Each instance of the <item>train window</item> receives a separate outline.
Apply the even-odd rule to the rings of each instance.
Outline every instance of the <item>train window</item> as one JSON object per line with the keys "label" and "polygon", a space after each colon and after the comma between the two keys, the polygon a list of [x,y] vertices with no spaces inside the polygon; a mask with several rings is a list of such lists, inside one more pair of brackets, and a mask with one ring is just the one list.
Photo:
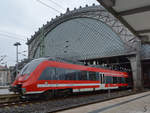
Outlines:
{"label": "train window", "polygon": [[122,82],[122,78],[120,77],[118,77],[118,83],[120,84]]}
{"label": "train window", "polygon": [[82,79],[81,72],[79,70],[77,73],[77,77],[78,79],[76,80],[81,80]]}
{"label": "train window", "polygon": [[96,72],[96,80],[99,81],[100,77],[99,78],[99,74],[100,73]]}
{"label": "train window", "polygon": [[49,67],[47,67],[42,73],[39,78],[38,80],[51,80],[55,79],[55,68]]}
{"label": "train window", "polygon": [[65,80],[76,80],[76,71],[74,70],[67,70],[67,73],[65,75]]}
{"label": "train window", "polygon": [[58,78],[58,80],[65,80],[65,76],[66,70],[62,68],[56,68],[56,75]]}
{"label": "train window", "polygon": [[25,65],[23,69],[21,70],[20,75],[29,74],[34,71],[37,66],[43,61],[47,59],[45,58],[40,58],[38,59],[32,60],[32,61]]}
{"label": "train window", "polygon": [[89,80],[91,80],[95,81],[96,79],[96,72],[89,72]]}
{"label": "train window", "polygon": [[78,80],[88,80],[87,76],[87,72],[85,71],[79,71],[81,72],[77,72]]}
{"label": "train window", "polygon": [[128,83],[132,82],[131,81],[129,78],[125,78],[125,82]]}
{"label": "train window", "polygon": [[110,76],[105,76],[106,78],[106,85],[108,82],[108,84],[112,83],[112,77]]}
{"label": "train window", "polygon": [[87,77],[87,72],[85,71],[81,71],[81,80],[88,80]]}
{"label": "train window", "polygon": [[122,77],[121,79],[122,79],[121,83],[125,83],[125,78]]}
{"label": "train window", "polygon": [[113,77],[113,84],[117,84],[117,77]]}
{"label": "train window", "polygon": [[72,73],[68,73],[68,76],[69,80],[75,80],[76,78],[75,74],[77,73],[73,72]]}
{"label": "train window", "polygon": [[103,74],[99,73],[99,81],[102,81],[102,75]]}
{"label": "train window", "polygon": [[89,80],[89,72],[87,70],[87,80]]}

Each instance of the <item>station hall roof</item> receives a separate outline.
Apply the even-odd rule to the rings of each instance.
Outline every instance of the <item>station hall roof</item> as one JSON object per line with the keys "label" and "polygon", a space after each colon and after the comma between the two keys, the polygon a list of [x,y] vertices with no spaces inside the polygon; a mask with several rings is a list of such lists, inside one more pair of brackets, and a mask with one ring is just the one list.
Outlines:
{"label": "station hall roof", "polygon": [[96,0],[103,6],[111,13],[121,21],[125,26],[129,28],[131,32],[132,32],[142,40],[145,42],[150,42],[150,0]]}

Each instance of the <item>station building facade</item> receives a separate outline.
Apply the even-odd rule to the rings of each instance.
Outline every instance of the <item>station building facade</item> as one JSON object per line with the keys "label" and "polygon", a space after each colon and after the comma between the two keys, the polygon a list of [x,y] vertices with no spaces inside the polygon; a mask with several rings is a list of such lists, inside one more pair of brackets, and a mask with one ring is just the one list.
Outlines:
{"label": "station building facade", "polygon": [[8,68],[4,66],[0,66],[0,86],[5,86],[9,85],[11,81],[10,72]]}

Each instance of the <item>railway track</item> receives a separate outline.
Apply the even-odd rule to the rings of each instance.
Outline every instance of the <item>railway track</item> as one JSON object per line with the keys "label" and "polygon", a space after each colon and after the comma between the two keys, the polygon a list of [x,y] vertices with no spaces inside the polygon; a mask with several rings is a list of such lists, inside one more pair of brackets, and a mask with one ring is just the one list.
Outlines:
{"label": "railway track", "polygon": [[[20,113],[24,112],[25,113],[31,113],[35,111],[37,111],[36,113],[47,113],[62,111],[68,109],[75,108],[77,107],[91,104],[101,102],[112,99],[117,98],[118,98],[134,94],[136,93],[128,90],[125,91],[119,91],[111,92],[111,94],[105,93],[101,93],[101,94],[98,92],[86,94],[82,93],[83,94],[74,94],[67,97],[58,97],[48,100],[41,100],[27,101],[23,102],[17,101],[19,102],[13,102],[0,104],[0,112],[13,113],[15,112]],[[5,108],[11,108],[11,110],[7,109]],[[17,106],[19,107],[16,107]]]}
{"label": "railway track", "polygon": [[25,102],[19,101],[15,101],[17,102],[10,102],[0,103],[0,108],[8,107],[15,106],[19,106],[24,104],[28,104],[32,102],[27,101]]}
{"label": "railway track", "polygon": [[[20,100],[20,99],[19,95],[4,95],[0,96],[0,100],[4,100],[2,101],[0,101],[0,108],[8,107],[19,106],[23,105],[40,103],[47,101],[52,101],[63,100],[67,98],[75,98],[80,94],[74,94],[68,97],[67,95],[67,97],[57,96],[56,97],[49,100],[43,100],[39,99],[35,100],[29,100],[31,101],[27,100],[24,100],[26,101]],[[92,95],[90,94],[85,94],[87,95],[82,94],[79,96],[83,96],[81,97],[86,96]]]}
{"label": "railway track", "polygon": [[[70,99],[72,98],[73,100],[73,98],[84,97],[82,98],[94,95],[99,95],[99,92],[93,92],[95,93],[91,92],[84,92],[82,93],[75,93],[69,96],[64,97],[60,96],[56,96],[56,97],[49,100],[45,100],[39,99],[35,100],[31,101],[33,100],[24,101],[20,100],[20,96],[15,94],[3,95],[0,96],[0,108],[9,107],[24,105],[37,103],[41,103],[47,101],[55,101],[59,100],[57,101],[61,100]],[[105,94],[105,92],[104,92],[100,94]]]}
{"label": "railway track", "polygon": [[3,95],[0,95],[0,104],[6,103],[10,103],[15,101],[19,101],[20,99],[19,95],[15,94],[7,94]]}

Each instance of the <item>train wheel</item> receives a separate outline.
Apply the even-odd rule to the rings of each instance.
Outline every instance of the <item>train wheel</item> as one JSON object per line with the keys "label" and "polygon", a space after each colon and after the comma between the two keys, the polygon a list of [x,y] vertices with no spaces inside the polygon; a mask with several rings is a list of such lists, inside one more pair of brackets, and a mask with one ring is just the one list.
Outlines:
{"label": "train wheel", "polygon": [[65,89],[64,91],[64,95],[67,96],[71,95],[73,92],[73,90],[71,89]]}
{"label": "train wheel", "polygon": [[69,89],[68,93],[70,96],[73,92],[73,89]]}
{"label": "train wheel", "polygon": [[55,90],[55,94],[54,92],[55,96],[61,96],[65,97],[71,95],[73,91],[71,90],[73,89],[62,89],[58,90]]}

